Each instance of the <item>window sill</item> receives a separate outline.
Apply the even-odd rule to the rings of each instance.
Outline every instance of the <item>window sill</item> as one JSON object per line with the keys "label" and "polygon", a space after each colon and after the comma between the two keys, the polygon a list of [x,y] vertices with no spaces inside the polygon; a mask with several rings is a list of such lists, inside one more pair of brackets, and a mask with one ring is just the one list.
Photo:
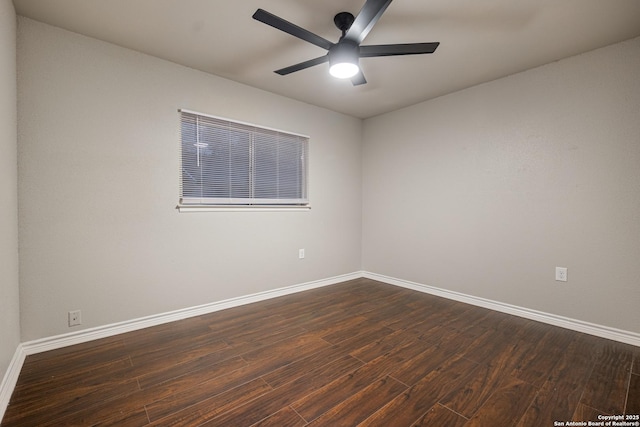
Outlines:
{"label": "window sill", "polygon": [[311,209],[311,205],[303,206],[269,205],[209,205],[211,206],[203,205],[180,205],[180,204],[175,207],[180,213],[201,212],[239,212],[258,211],[262,212],[269,211],[285,211],[289,212],[294,211],[307,211]]}

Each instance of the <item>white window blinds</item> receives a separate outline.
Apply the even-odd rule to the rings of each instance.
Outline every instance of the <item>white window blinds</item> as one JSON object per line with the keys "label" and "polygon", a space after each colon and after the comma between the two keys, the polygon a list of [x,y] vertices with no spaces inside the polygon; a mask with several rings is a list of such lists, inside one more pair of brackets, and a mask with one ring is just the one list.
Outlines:
{"label": "white window blinds", "polygon": [[181,204],[189,205],[308,205],[307,190],[308,138],[301,136],[230,121],[181,110]]}

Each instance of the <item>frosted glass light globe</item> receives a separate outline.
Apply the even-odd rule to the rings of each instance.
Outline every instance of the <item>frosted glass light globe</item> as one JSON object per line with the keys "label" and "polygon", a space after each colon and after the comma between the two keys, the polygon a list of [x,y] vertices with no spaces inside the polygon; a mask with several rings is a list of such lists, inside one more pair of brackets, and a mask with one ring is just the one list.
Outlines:
{"label": "frosted glass light globe", "polygon": [[347,62],[341,62],[343,63],[338,63],[331,65],[330,70],[329,69],[331,75],[337,78],[344,79],[350,78],[356,75],[359,71],[359,67],[355,64]]}

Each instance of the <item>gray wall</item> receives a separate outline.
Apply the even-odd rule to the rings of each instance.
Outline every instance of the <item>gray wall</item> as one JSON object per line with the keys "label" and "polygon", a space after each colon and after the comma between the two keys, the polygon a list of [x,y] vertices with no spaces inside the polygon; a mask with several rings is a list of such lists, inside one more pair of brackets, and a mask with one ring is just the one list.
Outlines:
{"label": "gray wall", "polygon": [[17,171],[17,160],[16,77],[16,16],[11,0],[0,0],[0,369],[0,381],[4,375],[20,341],[19,304],[18,271],[18,254]]}
{"label": "gray wall", "polygon": [[[26,341],[364,270],[633,332],[639,332],[640,232],[640,86],[636,75],[640,65],[640,39],[634,39],[364,121],[338,114],[19,17],[18,30],[20,273],[22,340]],[[303,212],[178,213],[178,107],[303,134],[311,136],[310,193],[313,209]],[[84,324],[79,328],[67,328],[67,311],[81,308]],[[554,266],[569,267],[569,282],[563,285],[553,280]],[[307,259],[297,260],[298,248],[306,248]]]}
{"label": "gray wall", "polygon": [[[363,270],[628,331],[640,332],[640,123],[640,38],[635,39],[560,61],[365,121],[363,152]],[[554,281],[554,266],[568,267],[568,283]]]}
{"label": "gray wall", "polygon": [[[361,121],[249,87],[27,19],[18,18],[19,150],[19,204],[20,208],[22,341],[30,340],[194,306],[359,271],[361,235]],[[310,212],[235,212],[177,213],[179,187],[179,107],[310,136]],[[67,311],[82,309],[83,326],[70,329],[67,325]],[[306,248],[306,259],[298,260],[298,248]]]}

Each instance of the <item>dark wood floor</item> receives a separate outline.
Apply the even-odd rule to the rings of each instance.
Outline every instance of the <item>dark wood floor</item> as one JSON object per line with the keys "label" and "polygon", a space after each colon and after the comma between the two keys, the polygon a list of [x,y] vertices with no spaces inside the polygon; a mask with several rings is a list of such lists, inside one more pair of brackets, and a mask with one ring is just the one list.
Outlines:
{"label": "dark wood floor", "polygon": [[360,278],[345,283],[215,313],[27,357],[1,426],[210,426],[553,426],[555,421],[598,421],[598,415],[640,414],[640,348],[622,344]]}

